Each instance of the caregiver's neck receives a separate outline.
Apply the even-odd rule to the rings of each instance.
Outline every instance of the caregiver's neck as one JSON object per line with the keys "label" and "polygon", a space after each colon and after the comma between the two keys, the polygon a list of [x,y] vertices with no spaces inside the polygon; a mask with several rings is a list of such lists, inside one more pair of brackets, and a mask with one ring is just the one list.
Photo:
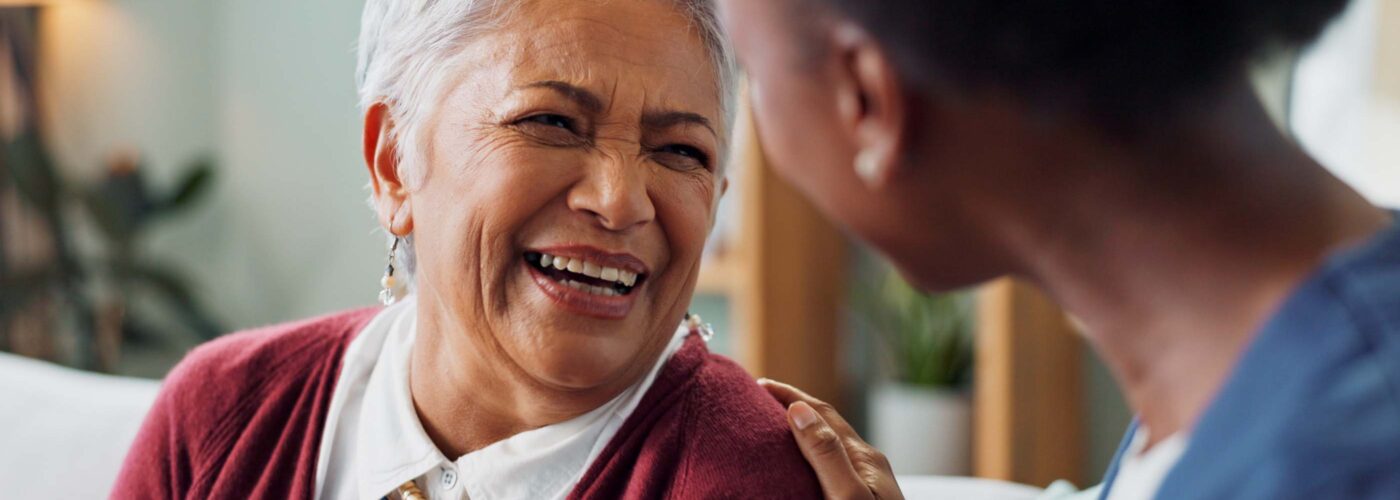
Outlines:
{"label": "caregiver's neck", "polygon": [[1057,186],[1061,192],[1042,196],[1029,203],[1044,203],[1019,222],[1008,222],[1003,239],[1022,266],[1022,276],[1042,286],[1083,325],[1087,337],[1113,371],[1130,405],[1150,431],[1149,444],[1191,427],[1213,399],[1256,332],[1329,253],[1372,236],[1389,222],[1388,214],[1372,205],[1331,175],[1275,128],[1244,78],[1239,78],[1217,103],[1194,113],[1177,132],[1159,137],[1149,146],[1117,147],[1093,140],[1068,140],[1043,153],[1054,162],[1046,168],[1074,171],[1073,181]]}

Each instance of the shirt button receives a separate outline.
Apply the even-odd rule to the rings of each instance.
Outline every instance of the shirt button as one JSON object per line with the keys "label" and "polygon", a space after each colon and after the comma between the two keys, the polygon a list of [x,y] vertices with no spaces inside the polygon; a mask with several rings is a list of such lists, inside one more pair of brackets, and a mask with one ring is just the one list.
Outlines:
{"label": "shirt button", "polygon": [[458,477],[455,470],[448,468],[443,468],[441,476],[441,483],[443,488],[448,490],[452,489],[456,486]]}

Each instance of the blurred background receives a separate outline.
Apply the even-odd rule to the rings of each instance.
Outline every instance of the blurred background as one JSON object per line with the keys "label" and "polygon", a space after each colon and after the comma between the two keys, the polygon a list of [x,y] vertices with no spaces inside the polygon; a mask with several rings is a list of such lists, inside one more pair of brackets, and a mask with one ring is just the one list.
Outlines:
{"label": "blurred background", "polygon": [[[192,346],[226,332],[373,304],[384,262],[384,240],[366,204],[366,173],[359,152],[353,53],[362,2],[349,0],[48,0],[0,2],[0,299],[0,371],[0,391],[60,391],[43,377],[68,377],[73,369],[108,374],[74,383],[135,383],[148,397],[157,380]],[[964,293],[929,297],[912,291],[869,251],[847,241],[770,171],[746,122],[739,129],[729,191],[692,309],[717,327],[712,349],[734,357],[755,374],[791,382],[835,403],[906,474],[969,474],[1041,485],[1062,477],[1083,485],[1096,483],[1130,417],[1105,370],[1094,361],[1061,312],[1025,285],[1003,281]],[[1302,51],[1277,54],[1254,71],[1260,94],[1282,126],[1344,179],[1381,205],[1400,206],[1400,0],[1358,0],[1319,43]],[[0,436],[35,418],[0,400]],[[44,361],[47,367],[6,375],[21,357]],[[20,460],[0,451],[0,463]]]}

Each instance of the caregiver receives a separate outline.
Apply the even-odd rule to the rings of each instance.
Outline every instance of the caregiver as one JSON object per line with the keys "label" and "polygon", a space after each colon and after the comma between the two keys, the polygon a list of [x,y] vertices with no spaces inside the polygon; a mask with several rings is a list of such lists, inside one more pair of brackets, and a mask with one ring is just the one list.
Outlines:
{"label": "caregiver", "polygon": [[[910,280],[927,290],[947,290],[1009,274],[1038,285],[1082,323],[1084,335],[1111,369],[1138,418],[1105,480],[1105,498],[1400,498],[1400,229],[1391,213],[1374,206],[1332,175],[1273,124],[1251,87],[1246,66],[1270,49],[1308,43],[1347,3],[1343,0],[1062,0],[1050,3],[992,0],[722,0],[721,17],[748,73],[758,128],[773,165],[833,218],[889,256]],[[831,408],[790,387],[769,383],[770,391],[789,405],[789,423],[830,498],[892,498],[900,495],[888,465]]]}

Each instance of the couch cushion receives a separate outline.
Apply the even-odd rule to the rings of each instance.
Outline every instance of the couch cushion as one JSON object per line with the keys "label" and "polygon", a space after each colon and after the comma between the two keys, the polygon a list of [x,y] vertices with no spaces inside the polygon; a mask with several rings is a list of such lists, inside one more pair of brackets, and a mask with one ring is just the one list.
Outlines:
{"label": "couch cushion", "polygon": [[160,382],[87,373],[0,352],[0,485],[4,485],[6,498],[107,498],[126,452],[159,388]]}

